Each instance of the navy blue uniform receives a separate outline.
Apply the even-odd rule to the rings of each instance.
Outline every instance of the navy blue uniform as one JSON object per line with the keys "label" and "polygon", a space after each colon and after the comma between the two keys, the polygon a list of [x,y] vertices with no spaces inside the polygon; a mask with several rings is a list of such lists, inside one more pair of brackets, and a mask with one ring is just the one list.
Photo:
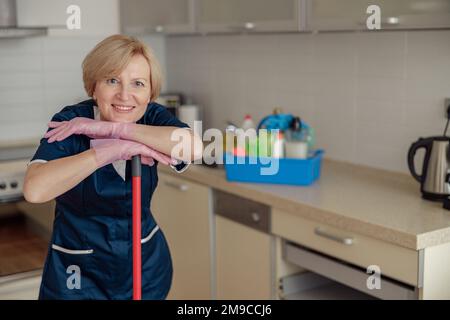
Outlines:
{"label": "navy blue uniform", "polygon": [[[52,236],[42,278],[39,299],[132,299],[132,206],[131,161],[126,161],[125,180],[117,173],[112,164],[101,167],[73,188],[56,198],[55,216]],[[142,172],[142,269],[142,299],[163,299],[167,296],[172,280],[172,264],[169,249],[163,233],[157,225],[150,211],[151,197],[158,183],[157,166],[142,165]],[[31,162],[44,162],[78,154],[90,148],[90,138],[84,135],[73,135],[60,142],[48,143],[44,137]],[[136,122],[147,125],[188,127],[185,123],[181,122],[162,106],[156,103],[150,103],[143,117]],[[94,100],[87,100],[75,105],[66,107],[54,116],[52,121],[67,121],[77,117],[85,117],[94,119]]]}

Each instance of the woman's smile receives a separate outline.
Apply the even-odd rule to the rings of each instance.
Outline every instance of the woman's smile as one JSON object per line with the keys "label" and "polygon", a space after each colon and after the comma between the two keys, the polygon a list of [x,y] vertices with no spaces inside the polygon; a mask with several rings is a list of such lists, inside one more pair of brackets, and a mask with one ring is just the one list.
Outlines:
{"label": "woman's smile", "polygon": [[121,113],[128,113],[132,112],[135,108],[135,106],[131,106],[122,104],[111,104],[115,111]]}
{"label": "woman's smile", "polygon": [[150,101],[151,92],[150,79],[150,67],[146,59],[141,55],[134,55],[131,59],[127,66],[119,74],[97,81],[94,93],[94,97],[100,110],[102,120],[118,122],[136,122],[143,116]]}

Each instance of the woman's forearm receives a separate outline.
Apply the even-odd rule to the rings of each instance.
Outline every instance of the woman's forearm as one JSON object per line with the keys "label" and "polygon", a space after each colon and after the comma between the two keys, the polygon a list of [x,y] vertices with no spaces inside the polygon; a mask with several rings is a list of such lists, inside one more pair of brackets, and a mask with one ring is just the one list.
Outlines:
{"label": "woman's forearm", "polygon": [[[131,138],[133,140],[144,144],[160,152],[168,155],[172,155],[172,151],[176,147],[181,150],[179,160],[190,162],[202,157],[203,149],[203,144],[201,138],[191,130],[189,130],[182,128],[167,126],[152,126],[136,124],[132,131]],[[172,135],[176,131],[177,134]],[[183,145],[183,149],[179,147]]]}
{"label": "woman's forearm", "polygon": [[95,151],[92,148],[79,154],[54,160],[44,163],[36,163],[29,165],[24,181],[24,186],[23,190],[25,199],[29,202],[36,203],[40,203],[52,200],[62,194],[71,189],[95,171],[98,167],[95,155]]}

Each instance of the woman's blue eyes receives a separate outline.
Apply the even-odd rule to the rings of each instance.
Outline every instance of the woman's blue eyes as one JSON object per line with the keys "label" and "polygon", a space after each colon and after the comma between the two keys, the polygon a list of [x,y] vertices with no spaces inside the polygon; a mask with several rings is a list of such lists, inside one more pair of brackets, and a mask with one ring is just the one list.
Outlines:
{"label": "woman's blue eyes", "polygon": [[106,80],[107,84],[114,84],[118,83],[117,79],[111,78],[113,79],[108,79]]}
{"label": "woman's blue eyes", "polygon": [[[106,80],[107,84],[116,84],[120,82],[117,79],[113,78]],[[146,85],[141,81],[136,81],[132,83],[134,84],[132,85],[139,87],[143,87]]]}

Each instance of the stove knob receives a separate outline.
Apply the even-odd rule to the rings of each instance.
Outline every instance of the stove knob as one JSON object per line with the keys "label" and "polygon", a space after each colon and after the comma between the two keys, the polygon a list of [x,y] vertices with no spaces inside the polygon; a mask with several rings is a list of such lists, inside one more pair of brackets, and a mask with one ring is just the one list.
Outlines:
{"label": "stove knob", "polygon": [[10,187],[14,189],[17,188],[18,184],[18,182],[16,181],[14,181],[10,183]]}
{"label": "stove knob", "polygon": [[5,190],[6,188],[6,184],[4,182],[0,182],[0,190]]}

